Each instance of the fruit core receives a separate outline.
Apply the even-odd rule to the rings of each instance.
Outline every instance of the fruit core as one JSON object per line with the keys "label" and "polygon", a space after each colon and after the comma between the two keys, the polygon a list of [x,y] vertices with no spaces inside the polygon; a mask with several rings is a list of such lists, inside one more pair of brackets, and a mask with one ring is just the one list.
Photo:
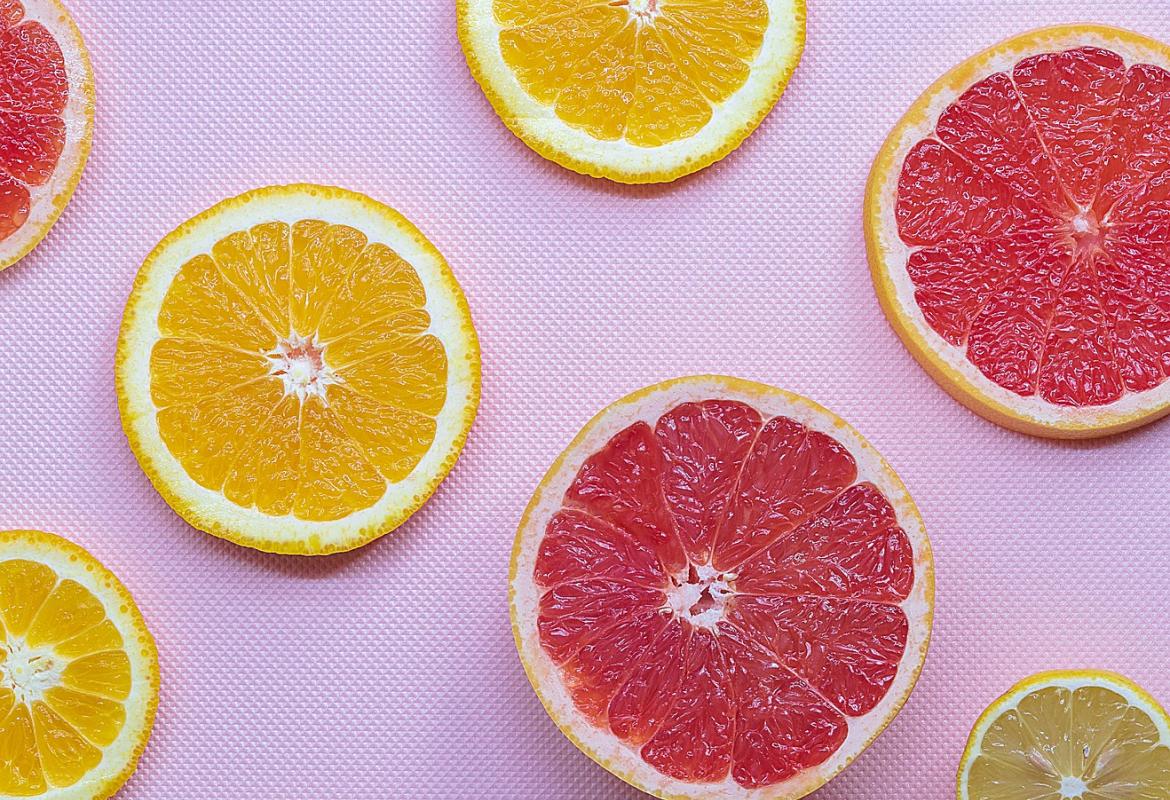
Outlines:
{"label": "fruit core", "polygon": [[316,396],[325,401],[327,386],[343,382],[325,360],[325,346],[320,344],[316,336],[305,337],[293,332],[286,338],[278,342],[275,348],[266,354],[270,362],[269,374],[279,377],[283,383],[285,395],[295,395],[302,402],[310,396]]}
{"label": "fruit core", "polygon": [[660,11],[658,7],[660,0],[617,0],[611,4],[617,7],[626,6],[632,19],[639,24],[646,24],[650,23],[659,15]]}
{"label": "fruit core", "polygon": [[1064,777],[1062,781],[1060,789],[1061,797],[1070,799],[1081,798],[1088,788],[1083,779],[1074,777]]}
{"label": "fruit core", "polygon": [[17,702],[28,704],[40,699],[46,691],[59,683],[61,668],[49,652],[27,646],[22,640],[7,641],[3,649],[7,651],[7,658],[0,663],[0,687],[8,688],[15,694]]}
{"label": "fruit core", "polygon": [[671,577],[671,587],[667,592],[667,601],[662,610],[688,621],[691,625],[715,631],[716,625],[724,619],[726,605],[735,594],[731,584],[735,577],[734,573],[720,573],[708,564],[690,565],[686,573]]}

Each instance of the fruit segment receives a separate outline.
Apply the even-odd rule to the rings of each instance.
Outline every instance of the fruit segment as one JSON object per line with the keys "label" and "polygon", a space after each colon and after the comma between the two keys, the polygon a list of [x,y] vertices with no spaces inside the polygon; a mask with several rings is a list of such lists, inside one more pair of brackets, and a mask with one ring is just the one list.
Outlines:
{"label": "fruit segment", "polygon": [[1095,47],[1077,47],[1066,51],[1034,54],[974,84],[941,112],[932,135],[912,146],[901,166],[895,209],[899,237],[910,249],[907,268],[924,321],[994,383],[1015,394],[1070,408],[1106,406],[1132,392],[1150,391],[1165,381],[1170,309],[1165,283],[1167,233],[1163,173],[1170,164],[1170,139],[1163,121],[1170,106],[1170,71],[1152,64],[1127,65],[1118,53]]}
{"label": "fruit segment", "polygon": [[592,724],[637,750],[640,759],[666,777],[694,784],[732,780],[748,789],[780,782],[827,762],[845,741],[851,722],[875,710],[890,691],[907,649],[911,625],[903,606],[915,585],[915,553],[891,503],[873,483],[857,483],[857,461],[838,439],[783,415],[766,419],[748,403],[714,398],[676,404],[654,419],[631,423],[581,461],[559,508],[549,518],[535,556],[533,580],[540,594],[536,624],[541,647],[556,667],[577,710]]}
{"label": "fruit segment", "polygon": [[657,147],[691,137],[711,120],[715,104],[724,102],[745,83],[769,23],[768,6],[761,0],[734,3],[727,0],[621,0],[607,3],[558,0],[536,4],[519,4],[511,0],[494,0],[494,17],[502,27],[498,40],[502,57],[526,91],[539,102],[553,107],[558,118],[598,139],[609,141],[624,139],[634,146]]}

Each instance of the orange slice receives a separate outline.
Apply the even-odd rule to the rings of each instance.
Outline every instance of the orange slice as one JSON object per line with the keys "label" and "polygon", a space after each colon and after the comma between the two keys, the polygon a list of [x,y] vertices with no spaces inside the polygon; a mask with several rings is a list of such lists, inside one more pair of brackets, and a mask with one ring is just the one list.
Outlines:
{"label": "orange slice", "polygon": [[707,166],[733,151],[760,123],[780,97],[804,50],[805,0],[457,0],[459,35],[472,73],[505,124],[539,154],[576,172],[628,183],[668,182]]}
{"label": "orange slice", "polygon": [[591,420],[547,473],[528,506],[517,534],[511,564],[511,614],[516,643],[529,679],[554,722],[582,751],[623,780],[659,798],[799,798],[823,785],[862,752],[897,714],[913,688],[926,654],[933,612],[933,560],[923,524],[904,486],[880,456],[848,424],[809,400],[766,386],[715,375],[659,383],[616,402]]}
{"label": "orange slice", "polygon": [[454,465],[474,417],[479,398],[479,348],[461,289],[439,252],[399,213],[363,195],[330,187],[295,185],[263,188],[220,203],[169,234],[143,264],[128,302],[118,346],[117,385],[123,425],[136,457],[167,502],[193,526],[244,545],[273,552],[319,554],[355,548],[397,527],[426,501]]}
{"label": "orange slice", "polygon": [[926,91],[894,129],[875,162],[867,191],[865,222],[873,278],[882,307],[909,350],[947,391],[971,409],[1002,425],[1033,434],[1058,437],[1096,437],[1144,424],[1170,411],[1170,223],[1165,211],[1170,193],[1170,47],[1136,34],[1103,26],[1075,25],[1039,30],[1010,39],[954,68]]}
{"label": "orange slice", "polygon": [[159,676],[155,644],[133,600],[122,584],[87,551],[54,535],[35,531],[0,531],[0,797],[35,797],[47,800],[97,800],[114,794],[134,771],[150,735],[158,702]]}
{"label": "orange slice", "polygon": [[30,252],[55,223],[78,183],[91,146],[94,109],[93,76],[87,52],[79,31],[60,0],[0,0],[0,221],[0,270],[8,267]]}
{"label": "orange slice", "polygon": [[957,800],[1147,800],[1170,797],[1170,717],[1150,695],[1122,675],[1101,671],[1058,671],[1037,674],[1019,683],[987,709],[974,726],[959,769]]}

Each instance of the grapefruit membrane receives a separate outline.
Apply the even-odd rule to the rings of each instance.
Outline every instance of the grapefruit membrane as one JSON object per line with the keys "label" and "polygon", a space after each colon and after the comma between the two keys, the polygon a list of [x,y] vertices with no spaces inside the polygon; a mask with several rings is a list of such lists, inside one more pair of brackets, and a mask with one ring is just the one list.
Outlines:
{"label": "grapefruit membrane", "polygon": [[93,77],[88,55],[77,26],[59,0],[0,0],[0,270],[23,258],[47,233],[74,192],[90,150],[94,108]]}
{"label": "grapefruit membrane", "polygon": [[697,376],[650,386],[609,406],[589,422],[542,479],[521,521],[512,554],[510,595],[512,624],[519,653],[532,685],[555,723],[582,751],[623,780],[659,798],[797,798],[817,789],[852,761],[891,721],[908,697],[925,659],[933,612],[933,560],[924,525],[902,482],[871,446],[843,420],[805,398],[759,384],[721,376]]}
{"label": "grapefruit membrane", "polygon": [[1073,25],[1032,31],[1002,43],[954,68],[928,89],[894,128],[874,163],[867,192],[865,222],[870,264],[881,307],[910,351],[948,392],[973,410],[1009,428],[1058,438],[1098,436],[1143,424],[1170,411],[1170,201],[1170,48],[1140,35],[1103,26]]}

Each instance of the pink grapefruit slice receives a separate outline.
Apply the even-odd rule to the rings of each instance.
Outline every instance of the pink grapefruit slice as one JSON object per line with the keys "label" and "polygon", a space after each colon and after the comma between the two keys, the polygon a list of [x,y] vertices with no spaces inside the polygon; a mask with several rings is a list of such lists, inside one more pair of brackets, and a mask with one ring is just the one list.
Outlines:
{"label": "pink grapefruit slice", "polygon": [[76,187],[90,150],[94,108],[93,78],[88,55],[78,29],[59,0],[0,0],[0,269],[10,266],[32,250],[57,220]]}
{"label": "pink grapefruit slice", "polygon": [[860,435],[835,415],[804,398],[770,387],[726,377],[700,376],[659,383],[616,402],[593,418],[548,472],[534,494],[517,533],[511,567],[511,616],[518,650],[532,685],[555,723],[581,750],[617,776],[658,798],[799,798],[821,786],[854,759],[898,713],[917,679],[928,646],[933,610],[933,565],[928,537],[913,502],[895,473]]}
{"label": "pink grapefruit slice", "polygon": [[882,307],[909,350],[947,391],[975,411],[1012,429],[1055,437],[1092,437],[1139,426],[1170,411],[1170,123],[1170,48],[1136,34],[1103,26],[1073,25],[1024,33],[962,63],[929,88],[897,125],[876,160],[867,193],[866,227],[872,273]]}

